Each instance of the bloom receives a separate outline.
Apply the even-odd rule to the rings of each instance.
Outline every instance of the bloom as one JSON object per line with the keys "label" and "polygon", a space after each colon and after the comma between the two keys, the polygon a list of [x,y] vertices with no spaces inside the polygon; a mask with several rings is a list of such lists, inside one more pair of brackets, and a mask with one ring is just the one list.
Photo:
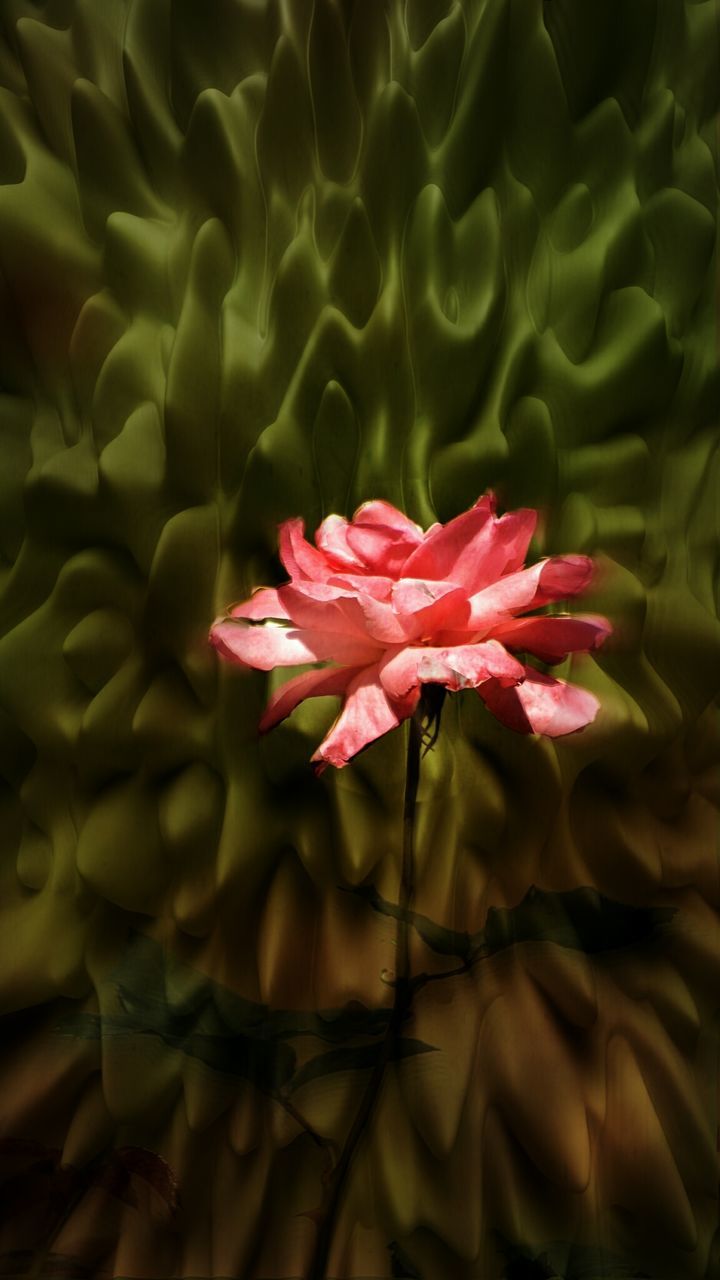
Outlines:
{"label": "bloom", "polygon": [[351,520],[330,514],[316,530],[314,546],[305,539],[302,519],[288,519],[279,528],[279,554],[291,580],[278,588],[261,588],[214,623],[209,637],[221,656],[247,667],[268,671],[279,666],[314,664],[314,668],[287,681],[270,699],[259,725],[262,733],[276,725],[306,698],[333,694],[343,697],[341,712],[312,758],[318,767],[345,765],[356,753],[415,713],[423,684],[436,684],[452,691],[473,687],[496,718],[518,732],[559,736],[580,730],[594,719],[599,705],[592,693],[530,667],[516,655],[527,653],[552,666],[571,653],[595,650],[612,630],[607,620],[597,615],[539,615],[530,611],[580,593],[592,578],[592,560],[582,555],[559,555],[524,567],[538,512],[526,508],[497,516],[494,495],[486,493],[469,511],[425,531],[389,503],[378,499],[361,505]]}

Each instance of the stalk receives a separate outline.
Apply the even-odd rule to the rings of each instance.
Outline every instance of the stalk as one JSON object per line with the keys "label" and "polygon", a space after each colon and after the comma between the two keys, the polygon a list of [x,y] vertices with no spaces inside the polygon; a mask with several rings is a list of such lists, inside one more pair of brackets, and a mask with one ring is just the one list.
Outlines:
{"label": "stalk", "polygon": [[325,1280],[328,1261],[338,1215],[341,1208],[353,1160],[365,1129],[371,1121],[379,1098],[387,1064],[391,1059],[394,1046],[410,1007],[412,997],[409,960],[409,926],[405,917],[410,907],[414,890],[414,856],[417,794],[420,774],[421,747],[424,736],[418,716],[410,718],[407,751],[403,810],[402,851],[399,903],[403,913],[398,920],[396,940],[397,957],[393,1004],[380,1056],[372,1072],[342,1151],[331,1176],[327,1209],[320,1223],[315,1249],[307,1280]]}

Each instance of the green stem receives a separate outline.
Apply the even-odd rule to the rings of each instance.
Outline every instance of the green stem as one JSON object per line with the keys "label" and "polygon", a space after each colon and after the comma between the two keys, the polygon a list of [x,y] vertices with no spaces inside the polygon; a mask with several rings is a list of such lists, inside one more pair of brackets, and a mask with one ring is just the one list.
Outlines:
{"label": "green stem", "polygon": [[409,956],[409,929],[407,917],[414,891],[414,856],[416,803],[420,772],[422,732],[419,721],[412,717],[409,722],[409,729],[404,796],[402,852],[399,903],[401,909],[396,936],[397,955],[393,1006],[379,1059],[373,1070],[342,1151],[331,1177],[327,1208],[320,1224],[314,1253],[308,1274],[308,1280],[325,1280],[328,1261],[338,1215],[346,1188],[352,1162],[363,1133],[371,1120],[380,1094],[386,1067],[391,1058],[397,1037],[409,1011],[412,997]]}

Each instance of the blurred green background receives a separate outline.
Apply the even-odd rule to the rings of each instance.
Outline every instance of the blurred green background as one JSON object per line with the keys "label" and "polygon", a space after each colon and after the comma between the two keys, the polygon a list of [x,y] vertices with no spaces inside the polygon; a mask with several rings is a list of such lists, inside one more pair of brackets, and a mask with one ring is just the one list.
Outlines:
{"label": "blurred green background", "polygon": [[454,967],[472,945],[482,957],[460,976],[418,986],[402,1052],[385,1069],[378,1105],[359,1143],[334,1227],[329,1277],[441,1280],[713,1279],[717,1274],[717,1066],[719,733],[717,236],[720,13],[713,0],[6,0],[0,6],[0,671],[1,937],[0,1274],[44,1276],[297,1278],[308,1276],[329,1182],[380,1051],[393,995],[405,731],[384,738],[343,772],[314,777],[307,761],[337,706],[317,699],[260,742],[255,728],[273,677],[219,667],[205,637],[214,615],[258,585],[280,582],[276,523],[300,514],[312,530],[324,515],[384,496],[424,524],[453,517],[492,485],[504,505],[541,509],[534,553],[588,552],[601,566],[587,606],[613,619],[613,641],[570,671],[603,701],[594,726],[557,744],[513,737],[468,692],[448,700],[439,743],[422,765],[411,963],[416,976]]}

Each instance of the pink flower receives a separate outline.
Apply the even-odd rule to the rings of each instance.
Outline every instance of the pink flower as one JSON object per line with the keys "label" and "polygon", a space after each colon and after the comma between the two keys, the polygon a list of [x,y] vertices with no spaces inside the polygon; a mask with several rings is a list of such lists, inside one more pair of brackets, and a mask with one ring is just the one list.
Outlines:
{"label": "pink flower", "polygon": [[510,729],[553,737],[581,730],[595,718],[599,703],[591,693],[526,665],[516,654],[529,653],[548,665],[560,662],[570,653],[595,650],[612,630],[606,618],[592,615],[538,615],[539,607],[580,594],[592,578],[592,560],[582,555],[557,556],[523,567],[538,513],[526,508],[496,517],[492,494],[444,525],[435,524],[426,532],[386,501],[365,502],[350,520],[330,514],[316,531],[314,546],[305,539],[302,519],[292,518],[279,527],[279,552],[291,581],[278,588],[262,588],[213,624],[209,638],[222,656],[241,665],[267,671],[279,666],[316,665],[286,682],[270,699],[260,723],[261,733],[271,729],[307,697],[341,695],[341,713],[312,757],[318,768],[344,766],[356,753],[415,713],[423,684],[441,685],[447,690],[476,689],[489,710]]}

